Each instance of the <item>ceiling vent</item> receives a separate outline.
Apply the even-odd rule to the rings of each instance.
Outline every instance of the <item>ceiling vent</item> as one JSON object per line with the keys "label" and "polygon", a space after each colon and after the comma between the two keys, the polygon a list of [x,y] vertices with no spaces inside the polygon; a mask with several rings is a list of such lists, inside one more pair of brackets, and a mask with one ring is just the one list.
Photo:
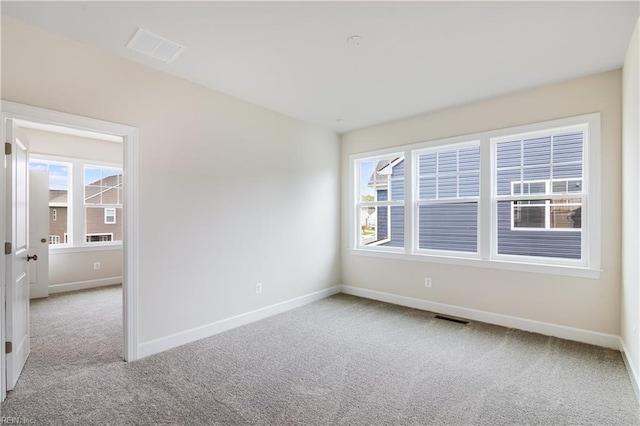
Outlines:
{"label": "ceiling vent", "polygon": [[139,28],[127,45],[128,48],[166,63],[171,63],[185,48],[183,46],[159,36],[143,29]]}

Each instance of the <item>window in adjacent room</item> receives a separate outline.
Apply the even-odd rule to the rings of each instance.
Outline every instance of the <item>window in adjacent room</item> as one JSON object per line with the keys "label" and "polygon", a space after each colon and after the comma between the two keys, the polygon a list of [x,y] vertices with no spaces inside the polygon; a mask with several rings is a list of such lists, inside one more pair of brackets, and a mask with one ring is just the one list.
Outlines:
{"label": "window in adjacent room", "polygon": [[101,242],[122,241],[122,221],[117,218],[122,215],[123,180],[122,175],[122,169],[92,166],[84,166],[84,191],[86,243]]}

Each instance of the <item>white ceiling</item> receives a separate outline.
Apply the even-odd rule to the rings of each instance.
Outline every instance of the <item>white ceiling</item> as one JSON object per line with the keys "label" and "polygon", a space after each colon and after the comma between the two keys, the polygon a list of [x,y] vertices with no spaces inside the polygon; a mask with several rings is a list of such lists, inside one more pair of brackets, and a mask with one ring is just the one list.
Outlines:
{"label": "white ceiling", "polygon": [[[63,34],[135,61],[279,112],[341,132],[555,82],[620,68],[638,15],[637,2],[436,2],[13,2],[2,1],[2,14]],[[187,47],[174,62],[167,64],[143,56],[125,46],[139,27]],[[364,38],[360,46],[349,46],[346,41],[353,34]]]}

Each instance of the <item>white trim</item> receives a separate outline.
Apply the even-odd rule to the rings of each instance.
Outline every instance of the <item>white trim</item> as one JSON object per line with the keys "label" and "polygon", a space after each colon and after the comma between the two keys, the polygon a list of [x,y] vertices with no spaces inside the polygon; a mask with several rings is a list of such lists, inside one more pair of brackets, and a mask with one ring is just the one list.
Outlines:
{"label": "white trim", "polygon": [[[387,238],[382,239],[378,239],[378,233],[380,226],[377,220],[378,210],[376,210],[376,240],[371,243],[363,245],[361,232],[362,220],[361,216],[363,208],[372,207],[378,209],[382,207],[402,207],[406,211],[406,205],[405,201],[407,192],[406,185],[407,185],[406,174],[407,167],[405,160],[407,159],[405,151],[398,151],[396,150],[384,155],[362,156],[351,156],[350,168],[355,172],[353,184],[355,191],[350,193],[352,197],[353,204],[350,212],[351,218],[358,226],[353,231],[354,244],[361,248],[369,248],[374,249],[392,240],[391,231],[391,208],[388,209],[387,220]],[[373,174],[377,174],[377,162],[393,158],[397,157],[389,162],[383,169],[391,167],[387,181],[387,201],[377,201],[377,189],[373,186],[374,196],[374,202],[369,201],[365,202],[361,201],[362,196],[361,189],[363,181],[362,178],[362,162],[374,162]],[[405,190],[402,200],[392,200],[392,181],[402,181],[405,186]],[[403,177],[399,179],[391,179],[393,166],[405,161],[405,172]],[[400,247],[397,251],[405,252],[405,247]]]}
{"label": "white trim", "polygon": [[341,286],[336,286],[278,303],[201,326],[139,344],[138,355],[142,358],[218,334],[222,332],[290,310],[326,298],[335,294],[340,293]]}
{"label": "white trim", "polygon": [[138,270],[139,260],[139,236],[138,169],[138,131],[135,127],[132,131],[124,136],[124,143],[123,174],[127,180],[124,190],[123,225],[123,313],[125,327],[124,340],[124,357],[126,361],[133,361],[138,359],[139,332],[138,321],[139,299],[138,300],[139,290],[138,286],[139,280]]}
{"label": "white trim", "polygon": [[44,124],[48,124],[71,128],[79,130],[83,130],[117,136],[123,136],[130,133],[130,131],[135,130],[133,127],[91,118],[47,109],[3,100],[1,102],[2,110],[6,117]]}
{"label": "white trim", "polygon": [[30,122],[31,121],[16,120],[16,124],[20,127],[43,131],[68,135],[110,142],[122,143],[122,138],[118,136],[108,135],[94,132],[75,129],[64,126],[59,126]]}
{"label": "white trim", "polygon": [[464,318],[472,320],[556,337],[619,350],[619,336],[532,320],[452,305],[376,291],[342,284],[341,289],[343,293],[422,310]]}
{"label": "white trim", "polygon": [[123,247],[122,241],[110,243],[92,243],[92,245],[80,246],[69,246],[64,244],[56,245],[50,245],[49,250],[50,248],[49,256],[53,255],[75,253],[87,252],[102,251],[121,250]]}
{"label": "white trim", "polygon": [[119,284],[122,284],[122,276],[117,276],[115,277],[103,278],[99,279],[89,280],[74,282],[58,284],[49,285],[49,293],[60,293],[72,291],[81,290],[100,287]]}
{"label": "white trim", "polygon": [[620,336],[620,346],[619,348],[631,382],[636,398],[640,405],[640,378],[637,373],[632,362],[628,357],[628,350],[624,341]]}
{"label": "white trim", "polygon": [[[347,253],[396,259],[423,261],[558,275],[591,278],[600,278],[601,259],[600,150],[600,112],[583,115],[453,137],[349,155],[349,226],[348,230],[349,246]],[[505,255],[497,253],[497,200],[504,198],[495,195],[496,177],[496,144],[505,138],[511,139],[523,135],[558,133],[576,127],[583,129],[585,141],[583,162],[585,187],[580,195],[583,207],[581,249],[582,257],[578,260],[546,257]],[[480,140],[480,195],[478,201],[478,246],[476,255],[481,259],[469,259],[464,253],[450,252],[433,253],[419,248],[417,224],[418,205],[425,203],[418,200],[415,175],[411,182],[415,185],[407,185],[408,167],[416,173],[418,166],[415,153],[457,147],[460,143],[474,144],[476,140]],[[405,169],[405,246],[392,251],[388,246],[373,247],[360,245],[358,206],[370,204],[358,202],[360,173],[358,165],[362,160],[381,158],[399,154],[404,149],[404,157],[413,159]],[[574,194],[545,195],[545,198],[564,199]],[[507,200],[536,198],[529,195],[515,197],[510,195]],[[570,232],[574,229],[554,229],[553,231]]]}
{"label": "white trim", "polygon": [[599,279],[602,270],[598,269],[575,266],[545,264],[525,263],[519,262],[517,257],[514,256],[514,261],[500,260],[496,260],[488,261],[484,259],[473,258],[468,256],[465,257],[463,252],[448,252],[450,255],[440,255],[417,253],[409,254],[397,252],[361,249],[349,249],[345,252],[352,255],[376,257],[399,260],[464,266],[482,268],[535,273],[562,276],[568,276],[580,278]]}
{"label": "white trim", "polygon": [[[0,402],[4,401],[6,397],[6,383],[7,379],[6,370],[6,356],[4,347],[5,337],[5,312],[4,308],[5,304],[5,287],[6,281],[5,266],[7,255],[0,255],[0,271],[4,271],[0,274],[0,304],[2,312],[0,315]],[[11,206],[7,206],[6,193],[6,182],[4,165],[0,171],[0,216],[5,219],[8,210]],[[4,114],[0,112],[0,139],[3,143],[7,140],[6,131],[5,118]],[[6,227],[3,219],[0,223],[0,245],[7,241],[6,234]],[[2,153],[3,163],[6,158],[3,148]]]}
{"label": "white trim", "polygon": [[[66,127],[121,137],[123,142],[123,154],[124,172],[128,178],[124,196],[127,203],[123,206],[124,226],[123,263],[123,311],[124,345],[123,356],[126,361],[137,360],[138,332],[138,250],[139,245],[138,222],[138,130],[134,127],[17,103],[8,101],[1,101],[2,136],[4,136],[4,118],[10,118]],[[0,397],[5,398],[6,377],[3,372],[0,378]],[[6,368],[6,360],[4,354],[4,345],[0,345],[0,369]],[[5,285],[3,277],[0,295],[0,305],[4,305],[5,299],[4,289]],[[0,341],[4,341],[4,331],[5,325],[4,316],[0,316],[0,328],[2,335]],[[5,260],[3,256],[0,265],[3,271]],[[0,181],[1,188],[4,189],[4,176]],[[0,240],[6,239],[3,229]],[[7,208],[3,205],[2,213]]]}

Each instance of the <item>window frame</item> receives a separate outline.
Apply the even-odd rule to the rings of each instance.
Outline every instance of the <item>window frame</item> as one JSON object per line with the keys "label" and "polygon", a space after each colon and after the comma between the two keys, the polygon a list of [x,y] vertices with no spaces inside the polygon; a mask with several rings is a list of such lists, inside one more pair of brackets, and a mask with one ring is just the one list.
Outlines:
{"label": "window frame", "polygon": [[[116,216],[114,212],[114,222],[110,223],[106,223],[106,210],[110,208],[116,210],[123,207],[120,197],[123,192],[118,194],[118,203],[86,203],[86,190],[88,185],[86,181],[86,173],[87,169],[94,169],[100,171],[101,181],[104,181],[103,174],[104,171],[118,171],[124,180],[124,171],[123,166],[89,160],[82,160],[82,197],[84,217],[83,221],[84,225],[83,240],[83,245],[87,246],[104,245],[122,245],[122,241],[113,241],[113,232],[88,232],[87,229],[88,224],[87,219],[87,213],[88,209],[95,209],[100,208],[104,209],[104,224],[116,224]],[[106,241],[87,241],[87,237],[99,235],[103,235],[110,234],[112,240]],[[123,189],[123,180],[113,188]],[[106,191],[100,191],[102,201],[102,194]]]}
{"label": "window frame", "polygon": [[[576,232],[577,228],[571,228],[551,227],[551,200],[545,196],[554,194],[548,189],[553,187],[554,182],[565,181],[578,181],[583,182],[583,178],[578,179],[564,179],[530,180],[521,182],[529,184],[534,183],[545,183],[545,193],[535,193],[545,198],[545,204],[519,204],[520,207],[545,207],[545,227],[516,227],[514,209],[516,201],[511,202],[511,231],[534,232]],[[579,198],[582,200],[584,194],[581,192],[572,197],[571,193],[567,192],[566,194],[561,194],[568,198]],[[558,206],[566,206],[575,205],[582,206],[582,203],[570,203],[558,204]],[[512,196],[518,196],[514,192],[513,186],[520,183],[515,181],[511,183],[512,188],[511,193]],[[519,200],[522,201],[531,201],[529,200]],[[578,229],[582,230],[582,226]]]}
{"label": "window frame", "polygon": [[[504,131],[502,135],[490,138],[492,183],[491,184],[492,202],[492,224],[497,230],[497,207],[499,202],[518,200],[529,200],[540,196],[546,200],[545,206],[551,200],[561,200],[571,197],[566,194],[550,194],[548,187],[545,194],[533,194],[510,196],[497,195],[497,147],[499,143],[520,138],[532,139],[538,136],[546,136],[559,134],[580,129],[583,133],[582,182],[582,192],[573,196],[572,198],[582,198],[582,213],[583,211],[581,226],[581,259],[564,259],[551,257],[533,256],[526,256],[498,253],[498,237],[497,232],[492,232],[492,243],[491,256],[492,260],[528,263],[538,263],[544,265],[553,265],[584,268],[590,268],[591,262],[597,263],[599,271],[599,253],[597,260],[590,258],[589,251],[595,250],[588,245],[588,240],[593,234],[590,223],[599,223],[599,220],[591,222],[588,218],[592,203],[588,203],[591,177],[590,173],[591,167],[588,160],[593,155],[590,128],[594,126],[596,120],[599,127],[599,113],[598,120],[593,119],[573,122],[576,117],[572,119],[556,120],[553,126],[546,127],[544,123],[538,123],[513,129],[513,132]],[[517,230],[525,232],[536,232],[519,229]]]}
{"label": "window frame", "polygon": [[[352,243],[356,245],[359,250],[375,250],[391,252],[404,252],[404,248],[400,247],[382,246],[391,241],[391,214],[389,213],[387,217],[387,228],[389,233],[388,238],[376,241],[374,243],[365,245],[361,244],[360,231],[360,216],[362,208],[373,207],[389,207],[389,211],[394,207],[406,207],[406,188],[407,182],[406,169],[407,159],[402,151],[386,150],[373,156],[364,155],[355,159],[351,163],[355,180],[352,192],[354,198],[355,206],[355,213],[358,217],[354,220],[358,225],[352,228],[354,232]],[[405,191],[402,200],[392,200],[392,191],[389,190],[386,202],[375,200],[371,202],[365,202],[361,201],[360,183],[361,171],[361,163],[369,161],[378,161],[395,157],[402,158],[401,161],[394,160],[390,161],[389,166],[393,163],[398,164],[403,160],[405,164],[405,175],[403,179],[405,187]],[[376,233],[380,227],[376,225]],[[406,225],[406,215],[405,217],[405,227]]]}
{"label": "window frame", "polygon": [[[449,150],[458,150],[471,147],[476,147],[481,148],[480,140],[469,140],[462,142],[451,143],[444,145],[436,145],[420,149],[412,149],[411,151],[414,179],[414,189],[412,198],[413,210],[413,237],[414,247],[413,252],[417,254],[444,256],[449,256],[457,258],[480,258],[480,208],[482,163],[480,160],[479,169],[479,191],[477,196],[453,197],[429,199],[422,199],[420,196],[420,169],[419,162],[422,154],[436,153]],[[420,230],[419,217],[420,206],[442,204],[460,204],[469,202],[476,202],[478,206],[478,211],[476,223],[478,232],[475,252],[467,252],[450,250],[434,249],[426,249],[420,248],[419,234]],[[460,174],[458,169],[455,175],[458,179]],[[459,187],[457,190],[459,194]]]}
{"label": "window frame", "polygon": [[[546,121],[405,145],[379,150],[357,153],[349,155],[349,193],[353,202],[349,204],[349,245],[347,250],[348,254],[405,260],[507,270],[596,279],[601,274],[601,167],[600,163],[601,141],[600,112]],[[583,207],[581,220],[582,244],[582,259],[578,261],[570,259],[542,258],[531,256],[497,255],[497,205],[495,192],[496,178],[495,164],[496,156],[493,141],[503,138],[532,133],[547,133],[564,128],[579,126],[584,125],[583,166],[583,189],[577,198],[570,194],[551,194],[552,199],[582,198]],[[452,147],[457,144],[469,143],[476,140],[480,140],[480,198],[478,204],[478,256],[473,257],[461,255],[457,252],[427,252],[417,249],[417,227],[416,192],[418,187],[414,175],[419,173],[415,152]],[[369,158],[379,158],[403,152],[405,160],[405,248],[371,247],[359,246],[356,216],[358,212],[356,196],[358,174],[355,166],[356,161]]]}
{"label": "window frame", "polygon": [[31,153],[30,151],[28,161],[28,167],[31,168],[31,162],[38,162],[62,166],[66,166],[68,170],[67,195],[67,199],[66,203],[54,202],[48,201],[47,205],[49,209],[54,208],[54,221],[57,221],[57,208],[65,208],[67,212],[66,223],[66,229],[64,241],[54,244],[49,243],[49,249],[58,250],[73,247],[68,241],[67,235],[72,232],[73,224],[72,216],[72,211],[74,207],[74,186],[73,184],[75,175],[74,172],[74,159],[66,157],[55,156],[43,154]]}
{"label": "window frame", "polygon": [[[57,164],[63,164],[69,166],[69,189],[67,203],[67,231],[64,235],[64,241],[59,244],[50,244],[49,249],[61,253],[81,251],[88,249],[94,250],[101,247],[105,249],[122,247],[122,241],[98,242],[86,243],[86,206],[84,202],[85,192],[84,180],[85,176],[84,171],[86,167],[120,170],[124,177],[124,168],[122,164],[46,154],[41,154],[34,152],[29,155],[29,161],[38,161]],[[94,204],[93,208],[104,208],[106,205]],[[123,204],[112,206],[118,208],[124,208]],[[58,203],[53,203],[57,206],[64,206]]]}

